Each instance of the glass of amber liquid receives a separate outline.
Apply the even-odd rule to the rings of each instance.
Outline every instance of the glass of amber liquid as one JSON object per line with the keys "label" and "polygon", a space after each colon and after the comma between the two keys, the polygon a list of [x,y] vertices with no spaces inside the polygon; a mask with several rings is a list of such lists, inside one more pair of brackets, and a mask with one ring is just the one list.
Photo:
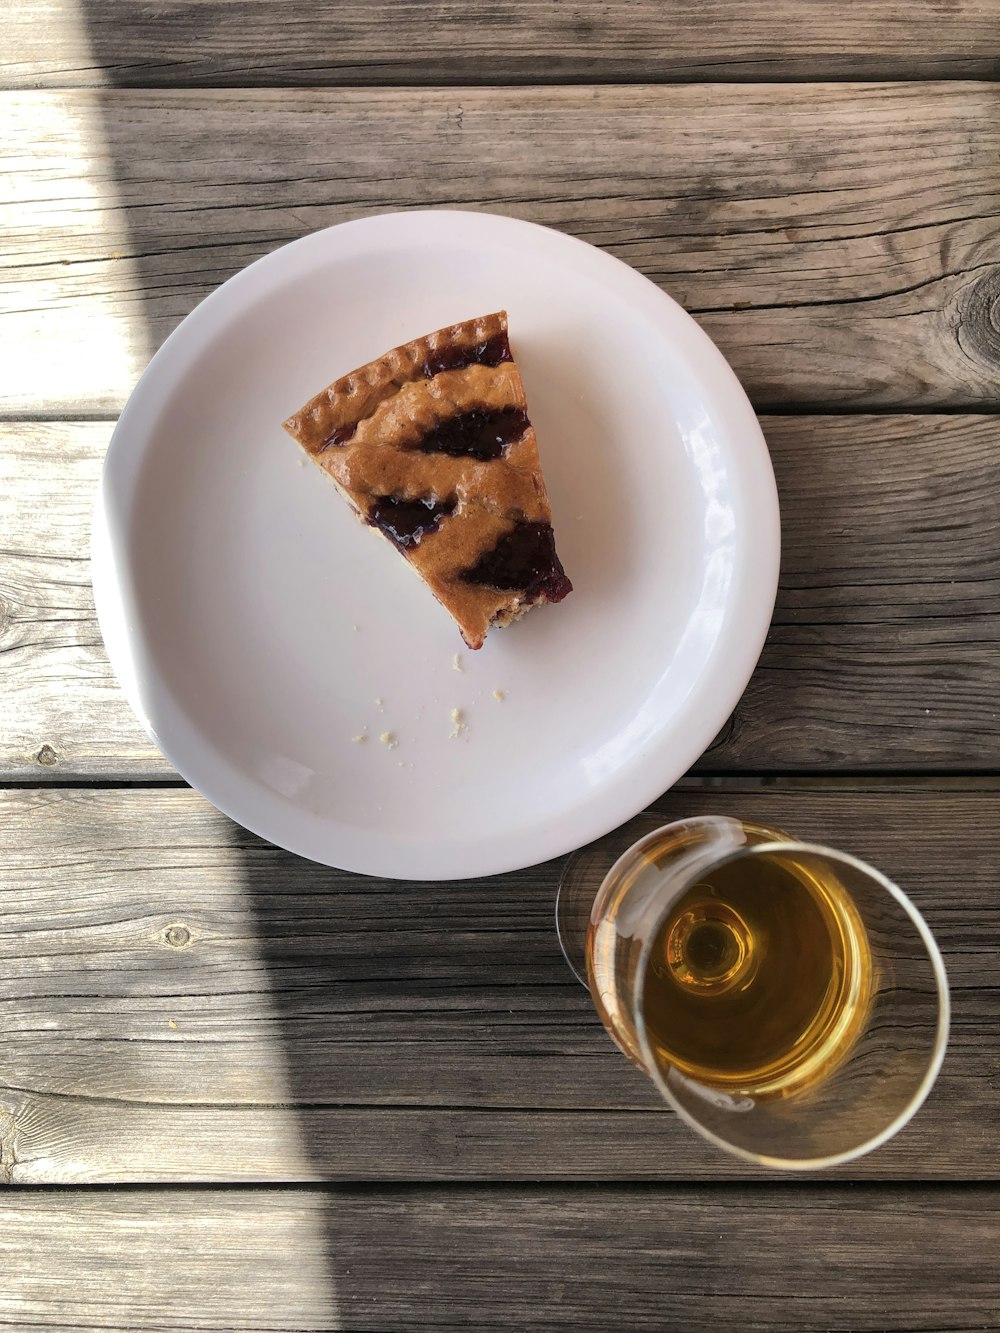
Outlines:
{"label": "glass of amber liquid", "polygon": [[558,935],[568,962],[590,991],[599,1015],[617,1045],[652,1078],[664,1098],[688,1124],[719,1146],[759,1165],[790,1170],[818,1169],[850,1160],[884,1143],[916,1113],[932,1086],[944,1056],[949,1022],[949,991],[939,950],[920,914],[901,891],[878,871],[849,855],[794,839],[777,830],[733,818],[705,817],[657,827],[626,848],[613,836],[575,855],[563,876],[557,904]]}

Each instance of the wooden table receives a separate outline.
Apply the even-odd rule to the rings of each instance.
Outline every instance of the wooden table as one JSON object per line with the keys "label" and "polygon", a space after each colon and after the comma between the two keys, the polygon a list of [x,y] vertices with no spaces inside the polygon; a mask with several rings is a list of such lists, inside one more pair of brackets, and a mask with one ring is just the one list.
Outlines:
{"label": "wooden table", "polygon": [[[16,1329],[960,1329],[1000,1327],[998,946],[1000,942],[1000,88],[1000,0],[577,0],[347,1],[325,0],[8,0],[3,21],[3,318],[0,322],[0,877],[0,1171],[18,1190],[0,1199],[0,1326]],[[388,209],[432,204],[492,209],[566,229],[629,261],[684,303],[728,355],[761,413],[782,495],[785,558],[773,628],[755,677],[723,734],[657,812],[740,812],[867,856],[911,891],[941,942],[954,988],[954,1037],[938,1086],[918,1119],[885,1150],[817,1180],[767,1179],[688,1133],[611,1046],[559,954],[550,919],[558,862],[489,881],[406,887],[307,865],[240,830],[183,784],[137,726],[112,679],[94,617],[86,560],[90,509],[111,426],[149,354],[200,298],[251,260],[314,228]]]}

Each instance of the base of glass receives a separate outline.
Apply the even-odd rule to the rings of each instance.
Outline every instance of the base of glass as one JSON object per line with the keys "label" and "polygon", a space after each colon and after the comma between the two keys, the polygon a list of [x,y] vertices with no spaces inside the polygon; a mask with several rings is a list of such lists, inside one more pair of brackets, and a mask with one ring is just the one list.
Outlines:
{"label": "base of glass", "polygon": [[569,967],[582,985],[588,986],[586,974],[586,939],[592,906],[601,880],[594,887],[585,867],[581,875],[578,853],[568,862],[558,887],[555,906],[555,920],[557,936],[563,955]]}
{"label": "base of glass", "polygon": [[557,937],[566,962],[581,984],[588,987],[586,960],[587,935],[593,903],[609,871],[623,853],[637,841],[665,823],[662,816],[642,814],[614,832],[574,853],[568,860],[558,887],[555,910]]}

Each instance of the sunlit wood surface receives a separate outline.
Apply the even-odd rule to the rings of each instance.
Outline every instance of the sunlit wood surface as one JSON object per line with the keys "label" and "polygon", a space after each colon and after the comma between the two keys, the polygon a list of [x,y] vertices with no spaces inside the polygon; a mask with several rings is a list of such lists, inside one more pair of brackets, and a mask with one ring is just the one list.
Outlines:
{"label": "sunlit wood surface", "polygon": [[[598,1329],[935,1330],[1000,1328],[1000,1001],[1000,87],[1000,0],[835,5],[827,0],[618,0],[473,2],[11,0],[0,53],[0,314],[0,1180],[0,1328],[20,1329]],[[94,613],[87,565],[91,504],[113,422],[149,356],[201,297],[253,259],[309,230],[388,209],[436,205],[493,209],[570,231],[629,261],[682,302],[721,345],[761,413],[782,497],[783,563],[775,620],[757,672],[728,724],[685,781],[655,804],[657,816],[737,812],[872,859],[910,891],[940,940],[953,986],[953,1040],[938,1085],[918,1118],[883,1151],[817,1179],[776,1181],[717,1153],[677,1122],[610,1044],[560,957],[551,922],[559,862],[487,881],[407,886],[307,865],[242,831],[184,785],[134,721],[108,667]]]}

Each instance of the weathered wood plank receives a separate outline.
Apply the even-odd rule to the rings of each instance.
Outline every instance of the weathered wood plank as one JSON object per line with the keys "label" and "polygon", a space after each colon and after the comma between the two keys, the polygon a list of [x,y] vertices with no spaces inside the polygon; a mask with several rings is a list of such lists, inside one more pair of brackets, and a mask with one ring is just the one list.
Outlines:
{"label": "weathered wood plank", "polygon": [[[0,1156],[6,1177],[17,1182],[535,1178],[628,1179],[747,1178],[749,1169],[713,1150],[662,1108],[650,1083],[616,1052],[560,956],[551,920],[558,862],[489,881],[410,886],[343,874],[286,855],[237,828],[188,789],[116,790],[42,788],[0,792],[6,878],[0,911],[0,1009],[4,1038],[0,1082]],[[950,1053],[932,1099],[908,1129],[880,1153],[839,1170],[846,1177],[994,1180],[1000,1146],[995,958],[1000,939],[1000,904],[994,871],[1000,851],[1000,792],[819,786],[677,790],[660,801],[656,821],[702,812],[735,812],[865,855],[904,885],[924,910],[945,954],[955,995]]]}
{"label": "weathered wood plank", "polygon": [[89,560],[89,534],[101,463],[112,430],[106,425],[44,423],[32,427],[0,426],[0,635],[0,773],[9,779],[59,773],[93,777],[172,776],[172,770],[129,709],[109,666],[93,606]]}
{"label": "weathered wood plank", "polygon": [[708,1193],[703,1188],[443,1189],[64,1192],[8,1195],[2,1202],[0,1328],[241,1330],[531,1329],[829,1330],[881,1333],[999,1328],[1000,1190],[943,1189],[926,1194],[871,1186],[852,1189],[745,1189]]}
{"label": "weathered wood plank", "polygon": [[392,208],[443,205],[491,209],[559,227],[605,247],[649,275],[696,314],[727,354],[757,403],[965,407],[998,402],[1000,341],[994,317],[1000,282],[1000,87],[975,83],[944,84],[399,90],[13,93],[0,96],[10,220],[0,276],[8,316],[0,327],[0,412],[102,413],[120,407],[150,353],[202,296],[243,266],[281,243],[331,223]]}
{"label": "weathered wood plank", "polygon": [[103,777],[173,775],[170,767],[147,736],[125,702],[107,660],[94,608],[89,565],[90,526],[101,463],[112,428],[106,425],[46,423],[30,426],[4,425],[0,433],[0,776],[14,780],[49,774]]}
{"label": "weathered wood plank", "polygon": [[569,7],[552,0],[513,0],[500,6],[476,0],[445,0],[429,13],[425,6],[320,0],[202,0],[196,7],[149,3],[140,10],[126,0],[10,0],[6,15],[5,51],[0,73],[3,86],[223,86],[631,81],[718,79],[991,77],[1000,70],[1000,7],[995,0],[857,0],[849,6],[791,0],[617,0],[613,3],[584,0]]}
{"label": "weathered wood plank", "polygon": [[[962,771],[1000,770],[1000,557],[995,539],[995,496],[1000,488],[1000,419],[993,417],[776,417],[764,419],[783,503],[783,571],[772,631],[756,674],[721,739],[698,764],[698,772],[953,768]],[[0,778],[170,778],[172,771],[134,719],[113,680],[94,617],[87,564],[91,505],[110,426],[93,423],[40,423],[0,426]]]}

